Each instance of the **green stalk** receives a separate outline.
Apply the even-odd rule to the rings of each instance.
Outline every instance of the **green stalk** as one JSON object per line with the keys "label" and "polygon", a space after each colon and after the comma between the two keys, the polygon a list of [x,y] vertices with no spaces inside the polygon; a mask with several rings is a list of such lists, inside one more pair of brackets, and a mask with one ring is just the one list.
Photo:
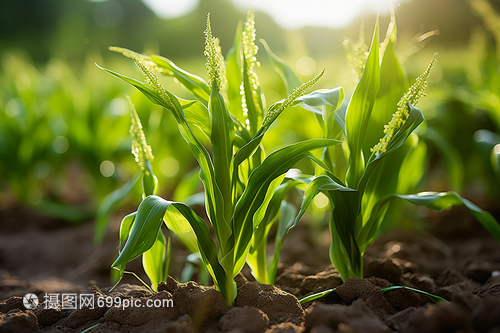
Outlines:
{"label": "green stalk", "polygon": [[237,287],[233,277],[232,278],[232,274],[228,274],[228,272],[226,272],[226,282],[225,280],[226,292],[225,298],[227,306],[231,306],[234,305],[234,301],[236,297],[237,293]]}
{"label": "green stalk", "polygon": [[259,244],[257,248],[257,279],[260,283],[269,284],[267,271],[266,244],[265,238],[265,223],[261,223],[264,227],[258,228],[263,230],[256,235],[258,241],[260,240]]}

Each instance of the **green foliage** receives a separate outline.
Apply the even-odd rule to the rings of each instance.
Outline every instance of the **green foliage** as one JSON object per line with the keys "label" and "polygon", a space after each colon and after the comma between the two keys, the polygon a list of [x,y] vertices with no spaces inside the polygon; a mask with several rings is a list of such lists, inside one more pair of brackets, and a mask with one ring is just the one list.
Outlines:
{"label": "green foliage", "polygon": [[[126,101],[117,96],[123,91],[116,84],[111,86],[107,80],[95,80],[95,56],[90,53],[80,69],[73,68],[61,60],[55,58],[43,66],[35,66],[27,56],[21,53],[4,53],[1,59],[0,72],[0,193],[3,203],[14,201],[21,205],[33,207],[41,213],[71,221],[82,221],[91,217],[99,201],[121,181],[118,170],[128,173],[128,167],[121,165],[121,156],[125,154],[129,139],[126,129],[127,120],[120,116]],[[108,163],[115,172],[108,171],[105,178],[101,172],[101,163],[112,158],[115,164]]]}
{"label": "green foliage", "polygon": [[[330,258],[344,281],[351,277],[362,277],[363,271],[362,256],[368,246],[377,236],[391,199],[400,198],[416,205],[423,206],[439,211],[455,205],[464,205],[493,236],[500,241],[500,226],[491,214],[480,209],[469,201],[452,192],[444,193],[421,193],[410,195],[396,194],[398,190],[409,190],[411,183],[403,179],[411,175],[401,172],[409,170],[406,161],[420,155],[412,155],[418,146],[418,136],[413,132],[424,120],[422,112],[414,106],[424,94],[428,77],[435,61],[434,57],[428,67],[407,92],[402,91],[406,79],[394,50],[396,35],[396,26],[394,22],[389,27],[387,43],[382,55],[382,61],[379,65],[378,21],[362,75],[349,101],[346,112],[337,111],[338,115],[323,117],[323,128],[331,128],[325,120],[334,118],[345,136],[346,144],[342,145],[345,150],[347,169],[345,175],[334,176],[329,168],[311,180],[304,194],[304,199],[295,223],[300,219],[316,195],[321,192],[327,196],[331,205],[330,228],[332,239],[330,250]],[[327,152],[324,156],[324,162],[329,163]]]}
{"label": "green foliage", "polygon": [[[292,187],[284,180],[287,171],[304,158],[316,159],[309,151],[338,144],[338,140],[326,139],[311,139],[288,145],[268,155],[264,153],[261,143],[263,137],[281,113],[287,108],[302,102],[316,105],[331,104],[330,98],[336,94],[319,91],[303,96],[320,79],[321,74],[293,90],[288,97],[271,105],[265,113],[264,99],[255,70],[260,64],[254,59],[258,49],[254,42],[255,34],[253,12],[249,11],[244,27],[239,30],[234,45],[225,63],[220,50],[218,39],[212,36],[210,21],[207,20],[205,51],[209,83],[177,67],[169,60],[159,56],[146,56],[121,48],[112,49],[133,59],[146,77],[145,83],[106,69],[111,74],[120,78],[134,86],[152,102],[161,106],[173,114],[180,132],[200,166],[199,176],[205,189],[205,205],[208,218],[215,232],[216,242],[212,240],[208,226],[190,207],[183,203],[166,200],[148,193],[135,213],[124,218],[120,235],[120,243],[125,243],[113,265],[123,272],[126,264],[147,251],[155,251],[155,241],[163,249],[164,239],[160,235],[162,222],[192,251],[199,253],[217,288],[231,305],[236,295],[236,286],[234,278],[242,269],[251,247],[265,243],[268,221],[273,220],[282,206],[274,260],[270,266],[270,275],[274,278],[280,249],[288,226],[292,223],[295,212],[291,205],[283,201],[284,191]],[[197,100],[183,100],[171,93],[161,85],[155,72],[175,78]],[[163,266],[161,258],[149,254],[145,266],[154,288]],[[252,267],[257,277],[266,276],[268,269],[264,252]],[[210,142],[210,152],[192,130],[192,126],[197,126]],[[241,98],[234,97],[238,88]],[[265,230],[263,235],[256,230]],[[227,97],[225,90],[227,80]]]}

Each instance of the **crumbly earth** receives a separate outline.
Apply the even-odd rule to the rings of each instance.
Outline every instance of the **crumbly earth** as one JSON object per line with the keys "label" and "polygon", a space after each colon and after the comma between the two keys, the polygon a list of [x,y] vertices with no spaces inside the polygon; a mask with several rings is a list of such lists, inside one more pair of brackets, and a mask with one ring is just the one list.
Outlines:
{"label": "crumbly earth", "polygon": [[[180,283],[170,276],[154,293],[132,279],[122,283],[111,292],[107,266],[112,259],[116,240],[108,239],[114,246],[92,248],[92,224],[72,226],[46,221],[38,225],[31,224],[22,228],[17,227],[15,214],[0,212],[0,325],[0,332],[80,332],[94,326],[89,332],[243,332],[247,333],[308,332],[410,332],[500,332],[500,244],[462,210],[454,210],[443,217],[431,216],[431,234],[421,236],[414,232],[394,231],[382,237],[367,250],[364,259],[364,279],[349,279],[343,283],[334,267],[319,254],[308,263],[307,259],[311,254],[327,252],[327,237],[311,240],[311,232],[291,232],[285,246],[275,286],[263,285],[254,281],[247,270],[236,278],[238,295],[233,306],[228,306],[220,293],[212,287],[202,286],[195,282]],[[43,300],[46,293],[82,293],[94,295],[94,303],[79,309],[47,309]],[[426,296],[407,289],[382,292],[381,288],[395,285],[413,287],[445,298],[450,302],[435,304]],[[98,297],[111,297],[119,302],[137,300],[136,306],[127,308],[105,304],[96,304]],[[320,299],[302,305],[297,301],[302,297],[332,288],[337,290]],[[22,297],[30,291],[42,300],[36,309],[26,310]],[[159,303],[170,300],[172,306],[148,307],[147,302]],[[297,248],[305,252],[304,259],[298,258]],[[85,251],[92,259],[83,260]],[[178,273],[174,260],[174,276]]]}

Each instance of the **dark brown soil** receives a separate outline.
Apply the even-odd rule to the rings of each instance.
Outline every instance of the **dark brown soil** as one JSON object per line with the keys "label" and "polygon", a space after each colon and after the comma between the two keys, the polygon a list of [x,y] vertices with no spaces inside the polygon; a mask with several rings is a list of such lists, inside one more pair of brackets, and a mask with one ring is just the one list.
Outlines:
{"label": "dark brown soil", "polygon": [[[110,293],[109,266],[116,254],[116,220],[103,247],[92,247],[92,223],[72,226],[21,211],[0,211],[0,332],[80,332],[97,324],[90,332],[291,332],[489,332],[500,332],[500,244],[463,210],[455,209],[442,216],[430,215],[430,234],[423,236],[413,232],[394,231],[384,236],[369,248],[364,258],[364,279],[349,279],[343,284],[334,266],[328,265],[328,236],[322,235],[313,240],[305,223],[292,231],[286,242],[275,286],[263,285],[253,281],[248,273],[237,277],[238,293],[234,307],[227,306],[221,294],[210,287],[201,286],[194,282],[180,283],[170,277],[154,294],[130,277]],[[22,297],[29,292],[35,293],[43,303],[45,293],[83,293],[101,297],[112,297],[123,304],[123,300],[137,300],[141,306],[129,307],[93,304],[82,309],[45,309],[45,303],[30,311],[23,306]],[[395,285],[413,287],[445,298],[450,302],[435,304],[424,295],[405,289],[384,292],[380,289]],[[301,306],[298,301],[301,297],[332,288],[337,290],[320,299]],[[146,307],[147,301],[172,300],[174,306]],[[127,268],[141,272],[140,261]],[[176,260],[181,264],[185,251]]]}

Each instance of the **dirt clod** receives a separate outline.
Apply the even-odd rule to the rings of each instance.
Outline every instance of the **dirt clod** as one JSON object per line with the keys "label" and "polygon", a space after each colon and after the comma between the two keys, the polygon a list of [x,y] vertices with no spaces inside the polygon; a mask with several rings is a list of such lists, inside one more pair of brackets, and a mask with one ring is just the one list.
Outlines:
{"label": "dirt clod", "polygon": [[0,332],[5,333],[10,333],[25,332],[23,333],[37,332],[38,330],[37,317],[30,311],[23,311],[15,309],[6,314],[0,314]]}
{"label": "dirt clod", "polygon": [[57,322],[61,319],[65,317],[69,314],[69,310],[63,310],[59,308],[46,308],[44,304],[41,304],[34,312],[38,320],[38,323],[43,326],[48,326]]}
{"label": "dirt clod", "polygon": [[462,307],[452,303],[441,303],[434,305],[430,305],[416,309],[411,315],[402,332],[407,333],[415,333],[420,332],[432,333],[445,332],[455,332],[470,333],[474,332],[471,319],[467,314]]}
{"label": "dirt clod", "polygon": [[6,313],[13,309],[25,310],[26,309],[23,303],[23,297],[13,296],[2,302],[0,302],[0,313]]}
{"label": "dirt clod", "polygon": [[262,311],[256,308],[246,306],[244,307],[235,307],[230,309],[219,321],[219,327],[224,332],[236,331],[244,333],[257,333],[264,332],[269,322],[268,316]]}
{"label": "dirt clod", "polygon": [[179,310],[181,314],[188,314],[193,320],[194,326],[199,328],[208,326],[211,322],[217,322],[229,309],[224,298],[220,292],[211,287],[207,287],[201,286],[194,282],[189,282],[185,284],[178,284],[178,288],[173,293],[175,308]]}
{"label": "dirt clod", "polygon": [[325,328],[332,329],[327,331],[338,332],[346,332],[359,333],[364,332],[383,333],[390,332],[389,328],[368,308],[363,300],[356,300],[351,306],[339,305],[331,305],[317,304],[307,310],[305,318],[305,332],[317,332],[325,330]]}
{"label": "dirt clod", "polygon": [[364,277],[376,276],[387,280],[393,283],[399,282],[404,271],[402,266],[399,261],[394,258],[389,257],[383,258],[373,258],[365,257],[364,262]]}
{"label": "dirt clod", "polygon": [[269,318],[270,324],[274,325],[283,322],[291,322],[297,324],[301,323],[304,312],[296,297],[274,286],[261,284],[256,282],[248,282],[238,289],[238,295],[235,301],[235,306],[240,307],[249,306],[261,309]]}
{"label": "dirt clod", "polygon": [[345,283],[336,288],[336,292],[345,302],[350,303],[358,299],[361,299],[365,301],[367,307],[371,309],[379,318],[384,319],[396,312],[389,302],[385,298],[381,288],[371,283],[368,279],[348,278]]}

